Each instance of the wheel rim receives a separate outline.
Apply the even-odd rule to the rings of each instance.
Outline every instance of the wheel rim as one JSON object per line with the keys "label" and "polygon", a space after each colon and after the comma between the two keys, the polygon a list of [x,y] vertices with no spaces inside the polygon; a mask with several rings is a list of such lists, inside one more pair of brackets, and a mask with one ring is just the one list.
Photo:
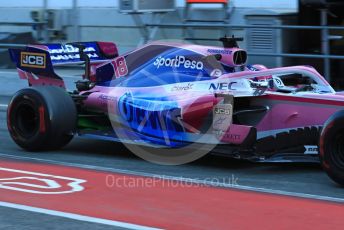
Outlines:
{"label": "wheel rim", "polygon": [[33,103],[27,102],[23,102],[18,105],[17,110],[15,116],[15,121],[14,123],[16,127],[16,131],[17,131],[19,135],[25,138],[29,138],[33,136],[37,133],[39,126],[39,115],[37,111],[32,104]]}

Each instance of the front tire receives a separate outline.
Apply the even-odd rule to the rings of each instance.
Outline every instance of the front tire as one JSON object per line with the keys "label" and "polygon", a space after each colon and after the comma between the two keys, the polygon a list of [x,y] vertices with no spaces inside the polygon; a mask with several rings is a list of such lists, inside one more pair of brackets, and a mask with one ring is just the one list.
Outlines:
{"label": "front tire", "polygon": [[39,86],[37,87],[26,88],[19,91],[13,96],[10,102],[7,113],[7,124],[9,132],[13,140],[22,148],[29,151],[55,150],[61,148],[67,144],[72,140],[74,132],[76,128],[77,116],[77,112],[74,102],[68,93],[64,89],[53,86]]}
{"label": "front tire", "polygon": [[320,136],[319,147],[319,155],[321,164],[323,168],[331,179],[332,179],[340,185],[344,185],[344,111],[338,111],[331,116],[325,123],[322,131]]}

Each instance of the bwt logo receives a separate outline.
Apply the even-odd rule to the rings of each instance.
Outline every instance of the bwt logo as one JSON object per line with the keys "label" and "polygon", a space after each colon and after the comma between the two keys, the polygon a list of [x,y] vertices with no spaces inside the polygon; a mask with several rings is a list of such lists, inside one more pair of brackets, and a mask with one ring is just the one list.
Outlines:
{"label": "bwt logo", "polygon": [[[49,52],[51,54],[55,54],[72,53],[79,53],[79,48],[72,46],[74,45],[67,44],[65,45],[61,45],[61,48],[55,49],[50,49]],[[86,47],[84,50],[84,52],[96,52],[95,48],[91,47]]]}
{"label": "bwt logo", "polygon": [[159,68],[162,66],[169,67],[175,67],[177,68],[181,66],[187,69],[192,69],[203,70],[203,62],[199,61],[194,61],[188,60],[184,57],[186,56],[177,56],[174,58],[164,58],[160,56],[160,57],[157,58],[153,64]]}
{"label": "bwt logo", "polygon": [[44,53],[23,52],[21,52],[21,53],[21,66],[35,68],[45,68],[46,66],[46,54]]}

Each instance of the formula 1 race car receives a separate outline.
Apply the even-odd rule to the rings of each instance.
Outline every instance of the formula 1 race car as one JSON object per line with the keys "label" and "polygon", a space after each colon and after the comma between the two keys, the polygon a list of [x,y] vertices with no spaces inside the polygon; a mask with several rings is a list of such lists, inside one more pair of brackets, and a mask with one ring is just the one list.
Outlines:
{"label": "formula 1 race car", "polygon": [[[17,66],[20,78],[28,80],[30,87],[18,91],[13,97],[9,105],[7,121],[10,135],[19,146],[29,151],[36,151],[58,149],[67,144],[75,134],[86,137],[117,141],[133,145],[169,150],[177,150],[197,143],[196,151],[200,151],[205,146],[212,146],[211,153],[254,161],[275,162],[320,162],[330,177],[340,184],[344,184],[344,110],[344,93],[336,92],[314,68],[305,66],[298,66],[268,69],[261,65],[246,65],[247,53],[237,45],[238,38],[230,37],[222,37],[223,47],[204,46],[189,44],[165,42],[153,42],[119,56],[115,43],[105,42],[86,42],[65,44],[28,45],[25,49],[9,49],[10,55]],[[54,72],[54,65],[85,64],[85,73],[77,83],[74,92],[67,92],[63,79]]]}

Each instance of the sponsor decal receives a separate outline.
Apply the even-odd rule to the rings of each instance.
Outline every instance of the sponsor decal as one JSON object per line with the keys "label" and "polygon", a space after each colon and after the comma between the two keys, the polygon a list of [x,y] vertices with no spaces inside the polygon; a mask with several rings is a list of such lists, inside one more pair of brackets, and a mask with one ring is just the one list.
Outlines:
{"label": "sponsor decal", "polygon": [[182,67],[188,69],[192,69],[203,70],[204,64],[203,66],[203,62],[199,61],[194,61],[196,60],[190,61],[192,60],[187,60],[185,56],[175,56],[175,58],[165,58],[160,56],[155,60],[156,61],[152,64],[158,68],[162,67],[160,66],[176,68]]}
{"label": "sponsor decal", "polygon": [[241,135],[239,134],[228,133],[227,131],[227,133],[221,130],[217,130],[213,132],[218,138],[222,139],[226,139],[228,142],[228,140],[231,141],[241,140]]}
{"label": "sponsor decal", "polygon": [[317,155],[318,153],[318,147],[314,145],[306,145],[304,146],[305,150],[304,154],[311,155]]}
{"label": "sponsor decal", "polygon": [[221,70],[219,69],[214,69],[210,74],[211,77],[216,77],[216,78],[221,76],[223,74]]}
{"label": "sponsor decal", "polygon": [[[55,61],[58,60],[56,61],[63,60],[67,60],[80,59],[80,55],[78,54],[65,54],[61,55],[51,56],[51,60]],[[86,54],[91,58],[96,58],[99,56],[95,53],[93,54]]]}
{"label": "sponsor decal", "polygon": [[193,83],[189,83],[185,85],[176,85],[172,87],[171,91],[184,91],[191,90],[193,87]]}
{"label": "sponsor decal", "polygon": [[233,90],[235,89],[232,89],[232,85],[238,83],[236,82],[221,82],[219,83],[211,83],[209,87],[209,90]]}
{"label": "sponsor decal", "polygon": [[[61,45],[61,48],[57,49],[50,49],[49,52],[50,54],[54,54],[69,53],[77,53],[79,52],[79,48],[72,46],[74,45],[67,44],[65,45]],[[84,52],[96,52],[96,50],[92,47],[86,47],[84,50]]]}
{"label": "sponsor decal", "polygon": [[215,106],[213,110],[213,122],[212,127],[213,125],[213,130],[216,136],[221,139],[223,135],[227,133],[232,122],[232,114],[233,108],[232,104],[219,104]]}
{"label": "sponsor decal", "polygon": [[[54,49],[49,49],[49,51],[51,58],[52,61],[67,60],[80,59],[79,50],[79,48],[72,46],[74,45],[67,44],[66,45],[62,45],[58,48]],[[85,53],[91,58],[97,58],[99,57],[95,48],[93,47],[86,47],[84,50]]]}
{"label": "sponsor decal", "polygon": [[253,93],[254,96],[259,96],[264,94],[267,89],[268,88],[257,88]]}
{"label": "sponsor decal", "polygon": [[217,126],[221,125],[226,121],[226,117],[224,116],[220,116],[222,117],[219,117],[213,121],[214,126]]}
{"label": "sponsor decal", "polygon": [[230,115],[231,114],[231,110],[229,109],[216,107],[215,109],[214,107],[214,113],[217,114],[221,114]]}
{"label": "sponsor decal", "polygon": [[115,97],[104,94],[101,94],[99,97],[99,99],[107,101],[117,101],[117,98]]}
{"label": "sponsor decal", "polygon": [[232,51],[231,50],[219,49],[208,49],[207,52],[217,54],[232,54]]}
{"label": "sponsor decal", "polygon": [[246,66],[249,70],[254,71],[259,71],[259,69],[251,65],[248,65]]}
{"label": "sponsor decal", "polygon": [[155,135],[159,135],[164,132],[181,132],[184,130],[180,119],[181,115],[181,109],[166,104],[160,103],[156,103],[149,101],[139,101],[139,100],[135,102],[131,95],[127,93],[121,97],[118,103],[119,112],[122,118],[126,120],[132,128],[136,129],[140,132],[150,133]]}
{"label": "sponsor decal", "polygon": [[44,53],[26,52],[21,52],[20,55],[20,62],[21,66],[25,67],[36,68],[46,68],[46,54]]}
{"label": "sponsor decal", "polygon": [[227,133],[223,135],[223,138],[231,140],[240,140],[241,139],[241,135],[237,134]]}

